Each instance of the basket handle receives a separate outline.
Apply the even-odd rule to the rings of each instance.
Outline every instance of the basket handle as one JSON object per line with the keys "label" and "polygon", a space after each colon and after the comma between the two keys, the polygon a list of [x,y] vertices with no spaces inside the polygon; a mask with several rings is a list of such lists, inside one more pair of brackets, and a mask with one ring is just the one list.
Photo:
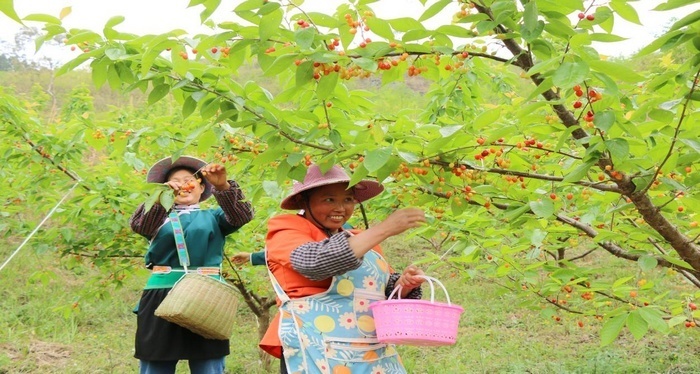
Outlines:
{"label": "basket handle", "polygon": [[[429,276],[421,275],[415,275],[428,281],[431,291],[431,295],[430,302],[434,304],[435,289],[433,284],[433,280],[441,287],[445,294],[447,301],[448,305],[451,305],[450,297],[446,289],[442,283],[437,279]],[[401,285],[397,285],[387,299],[392,299],[395,294],[400,301],[401,297],[400,290],[403,288]]]}

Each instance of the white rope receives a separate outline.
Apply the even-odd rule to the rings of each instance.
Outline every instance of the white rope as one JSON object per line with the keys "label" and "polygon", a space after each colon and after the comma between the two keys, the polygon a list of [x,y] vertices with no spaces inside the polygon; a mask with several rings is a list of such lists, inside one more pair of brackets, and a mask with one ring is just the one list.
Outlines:
{"label": "white rope", "polygon": [[65,200],[75,188],[78,186],[79,182],[76,182],[70,189],[63,197],[44,218],[38,225],[20,245],[9,257],[0,267],[0,272],[20,250],[31,238],[48,219]]}

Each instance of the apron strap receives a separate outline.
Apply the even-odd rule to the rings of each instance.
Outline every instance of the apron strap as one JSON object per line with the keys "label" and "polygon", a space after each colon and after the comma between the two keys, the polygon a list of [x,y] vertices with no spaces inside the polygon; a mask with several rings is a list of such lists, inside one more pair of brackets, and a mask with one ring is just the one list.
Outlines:
{"label": "apron strap", "polygon": [[[274,291],[283,304],[287,303],[290,299],[288,295],[286,294],[284,290],[270,270],[268,265],[266,266],[268,272],[269,277],[273,286]],[[265,256],[265,261],[266,265],[268,264],[268,258],[267,249],[265,248],[263,249]]]}
{"label": "apron strap", "polygon": [[169,217],[173,230],[177,252],[180,264],[184,269],[186,274],[187,268],[190,264],[189,257],[183,231],[181,223],[178,216],[177,212],[174,211],[169,213]]}

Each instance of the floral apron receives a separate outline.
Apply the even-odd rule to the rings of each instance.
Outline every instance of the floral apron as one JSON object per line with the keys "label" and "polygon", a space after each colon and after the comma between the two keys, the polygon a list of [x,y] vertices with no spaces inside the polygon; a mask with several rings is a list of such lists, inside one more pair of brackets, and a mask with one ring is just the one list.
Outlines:
{"label": "floral apron", "polygon": [[406,374],[394,345],[379,343],[376,337],[374,319],[369,307],[370,302],[386,299],[384,292],[389,276],[389,265],[376,251],[369,251],[364,257],[362,265],[357,269],[333,278],[332,283],[328,290],[322,293],[295,299],[290,299],[271,273],[269,274],[276,293],[281,301],[280,310],[281,316],[278,334],[282,343],[284,357],[288,373],[321,374],[351,373],[356,374]]}

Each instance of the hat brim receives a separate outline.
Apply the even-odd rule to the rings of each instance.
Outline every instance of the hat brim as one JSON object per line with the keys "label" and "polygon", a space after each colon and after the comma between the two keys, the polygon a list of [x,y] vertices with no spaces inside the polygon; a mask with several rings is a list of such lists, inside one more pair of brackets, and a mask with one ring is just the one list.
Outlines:
{"label": "hat brim", "polygon": [[[359,204],[378,195],[385,190],[383,186],[377,182],[372,180],[362,180],[351,187],[354,192],[355,198]],[[299,205],[296,196],[305,191],[324,186],[340,183],[350,183],[347,179],[343,178],[341,179],[333,179],[327,180],[322,183],[318,183],[298,190],[283,199],[280,205],[282,209],[290,210],[305,209],[306,207]]]}
{"label": "hat brim", "polygon": [[[155,163],[149,170],[147,174],[147,182],[152,183],[163,183],[167,182],[167,177],[170,171],[174,168],[183,167],[197,172],[209,163],[197,158],[189,156],[180,156],[177,160],[173,161],[171,156],[164,158]],[[204,201],[212,195],[212,185],[202,177],[202,183],[205,187],[200,197],[199,202]]]}

